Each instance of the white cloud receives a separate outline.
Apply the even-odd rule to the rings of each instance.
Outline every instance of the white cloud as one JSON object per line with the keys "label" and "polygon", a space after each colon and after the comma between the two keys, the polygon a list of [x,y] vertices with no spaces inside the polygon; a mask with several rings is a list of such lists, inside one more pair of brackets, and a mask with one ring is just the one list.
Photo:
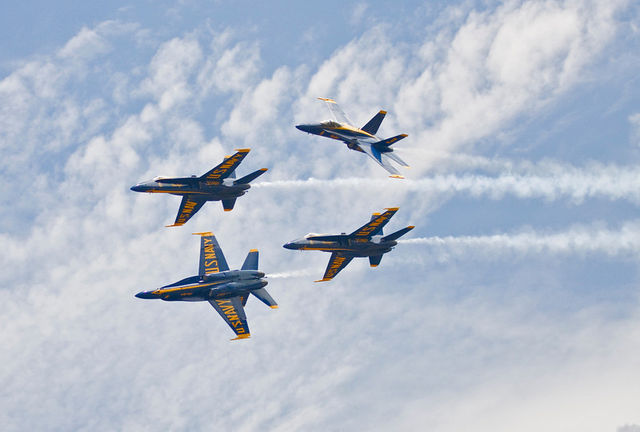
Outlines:
{"label": "white cloud", "polygon": [[150,77],[142,83],[142,88],[153,95],[158,100],[160,109],[165,111],[184,101],[192,95],[188,83],[196,65],[202,60],[202,50],[197,40],[187,37],[185,38],[175,38],[165,43],[159,48],[150,65]]}
{"label": "white cloud", "polygon": [[[393,183],[375,180],[334,179],[363,166],[380,176],[380,167],[342,148],[310,140],[292,127],[294,120],[324,109],[309,96],[333,96],[352,104],[356,120],[366,119],[381,106],[391,111],[384,130],[409,128],[417,136],[452,134],[458,137],[433,147],[446,152],[497,129],[576,82],[574,72],[592,60],[615,26],[607,5],[587,2],[519,2],[464,18],[462,28],[450,25],[431,42],[398,48],[379,27],[339,49],[317,72],[304,64],[263,73],[256,41],[231,42],[227,36],[171,35],[150,55],[135,51],[133,64],[111,72],[111,61],[122,46],[101,25],[80,31],[61,51],[86,65],[77,71],[63,54],[24,63],[0,82],[1,109],[2,167],[7,190],[0,249],[2,322],[0,422],[7,429],[161,430],[166,429],[303,430],[416,428],[502,430],[522,429],[522,418],[538,419],[527,428],[595,431],[637,422],[637,364],[637,298],[603,302],[578,289],[581,278],[550,267],[559,260],[606,252],[618,260],[637,245],[635,221],[618,230],[573,227],[566,233],[519,233],[504,237],[442,240],[458,259],[424,264],[409,271],[401,265],[419,246],[401,245],[375,270],[364,260],[356,260],[335,281],[320,287],[310,282],[323,272],[328,254],[294,254],[280,245],[313,229],[340,230],[361,225],[363,217],[392,201],[405,208],[438,207],[424,196],[407,198],[407,192],[428,191],[453,197],[456,192],[497,199],[505,195],[581,201],[596,197],[636,200],[634,168],[600,164],[582,167],[489,162],[475,156],[458,164],[485,167],[495,176],[441,174],[430,179]],[[269,289],[281,306],[276,312],[251,299],[246,310],[254,336],[248,343],[229,343],[230,331],[207,304],[176,304],[136,300],[132,294],[194,273],[197,261],[197,239],[188,233],[214,229],[232,266],[238,266],[249,247],[261,248],[261,268],[271,276]],[[293,184],[260,179],[229,215],[217,203],[208,203],[185,229],[162,229],[176,214],[179,198],[129,193],[130,184],[158,174],[196,174],[220,160],[239,141],[254,147],[241,170],[268,166],[273,180],[321,172],[327,179]],[[553,251],[535,256],[542,264],[502,255],[497,269],[487,260],[470,259],[469,250],[478,242],[484,247]],[[475,102],[487,109],[499,106],[506,84],[518,89],[515,105],[470,120]],[[499,58],[512,50],[519,56],[534,55],[534,65],[501,65]],[[483,83],[488,50],[493,49],[492,78],[487,96]],[[493,43],[511,31],[524,41],[522,48]],[[551,29],[559,33],[548,48],[537,46],[537,35]],[[513,75],[545,73],[539,88]],[[605,406],[597,420],[585,419],[584,410]],[[550,307],[549,292],[561,296],[562,312]],[[475,131],[462,130],[474,121],[491,123]],[[213,98],[216,114],[202,107],[207,96]],[[406,213],[399,213],[392,223],[402,226]],[[136,42],[145,28],[125,36]],[[374,195],[362,192],[384,183]],[[450,72],[470,81],[453,81]]]}
{"label": "white cloud", "polygon": [[[399,147],[409,146],[449,152],[462,148],[469,148],[480,139],[495,133],[521,115],[536,111],[583,79],[585,67],[595,59],[616,33],[616,14],[627,2],[557,1],[529,1],[525,2],[509,2],[483,12],[471,11],[459,28],[451,28],[460,18],[455,14],[443,29],[420,45],[393,44],[384,25],[376,27],[336,52],[313,76],[309,84],[306,97],[325,96],[333,97],[355,113],[352,117],[357,122],[365,122],[372,106],[389,110],[383,131],[388,135],[401,132],[409,132],[410,138]],[[435,164],[427,152],[414,163],[421,172]]]}

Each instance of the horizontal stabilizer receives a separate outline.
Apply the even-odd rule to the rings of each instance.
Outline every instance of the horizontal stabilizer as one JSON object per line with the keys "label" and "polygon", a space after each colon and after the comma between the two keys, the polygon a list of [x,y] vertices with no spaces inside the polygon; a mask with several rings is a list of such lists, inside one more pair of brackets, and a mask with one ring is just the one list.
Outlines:
{"label": "horizontal stabilizer", "polygon": [[195,184],[199,181],[199,177],[186,177],[182,178],[161,178],[156,180],[157,183],[168,184],[180,184],[191,185]]}
{"label": "horizontal stabilizer", "polygon": [[412,230],[415,226],[409,226],[407,227],[402,229],[386,236],[381,239],[383,241],[392,241],[397,239],[404,235],[408,232]]}
{"label": "horizontal stabilizer", "polygon": [[386,114],[386,111],[385,111],[380,110],[364,127],[363,125],[362,130],[373,135],[377,133],[378,129]]}
{"label": "horizontal stabilizer", "polygon": [[372,144],[377,148],[379,148],[382,152],[385,147],[388,147],[398,141],[407,137],[409,135],[405,134],[401,134],[396,136],[379,141]]}
{"label": "horizontal stabilizer", "polygon": [[223,207],[224,211],[231,211],[233,208],[235,204],[236,200],[236,198],[233,198],[229,199],[223,199],[222,202]]}
{"label": "horizontal stabilizer", "polygon": [[375,256],[369,256],[370,266],[373,267],[377,267],[380,263],[383,255],[377,255]]}
{"label": "horizontal stabilizer", "polygon": [[279,307],[275,301],[270,295],[265,288],[259,288],[261,289],[251,291],[251,293],[268,306],[274,309]]}
{"label": "horizontal stabilizer", "polygon": [[252,249],[248,254],[242,266],[241,270],[258,270],[259,253],[257,249]]}
{"label": "horizontal stabilizer", "polygon": [[245,184],[249,183],[255,179],[256,178],[265,173],[268,169],[266,168],[262,168],[239,179],[234,181],[234,184]]}

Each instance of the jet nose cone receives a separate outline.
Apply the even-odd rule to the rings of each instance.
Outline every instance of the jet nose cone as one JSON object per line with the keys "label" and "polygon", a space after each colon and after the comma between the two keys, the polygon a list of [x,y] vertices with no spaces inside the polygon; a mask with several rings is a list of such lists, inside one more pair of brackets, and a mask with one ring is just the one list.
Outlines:
{"label": "jet nose cone", "polygon": [[311,133],[311,129],[309,125],[302,124],[300,125],[296,125],[295,127],[300,130],[304,132]]}
{"label": "jet nose cone", "polygon": [[143,188],[139,185],[135,185],[130,188],[130,190],[137,192],[142,192],[143,190]]}
{"label": "jet nose cone", "polygon": [[135,297],[143,299],[150,299],[155,298],[153,293],[148,292],[144,292],[144,291],[136,294]]}
{"label": "jet nose cone", "polygon": [[291,243],[287,243],[283,245],[284,248],[292,250],[296,249],[296,248],[293,242]]}

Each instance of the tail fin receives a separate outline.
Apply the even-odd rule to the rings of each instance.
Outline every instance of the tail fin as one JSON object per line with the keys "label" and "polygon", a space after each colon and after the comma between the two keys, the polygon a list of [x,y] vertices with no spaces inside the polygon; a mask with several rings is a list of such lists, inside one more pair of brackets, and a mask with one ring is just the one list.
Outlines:
{"label": "tail fin", "polygon": [[247,256],[242,266],[241,270],[257,270],[258,268],[259,253],[257,249],[252,249]]}
{"label": "tail fin", "polygon": [[249,183],[261,175],[269,169],[266,168],[262,168],[239,179],[234,181],[234,184],[245,184]]}
{"label": "tail fin", "polygon": [[222,200],[223,208],[225,212],[230,211],[232,210],[235,204],[236,200],[236,198],[232,198],[228,199],[224,199]]}
{"label": "tail fin", "polygon": [[381,110],[365,125],[361,129],[364,131],[373,135],[375,135],[378,129],[386,114],[386,111]]}
{"label": "tail fin", "polygon": [[383,153],[387,151],[390,151],[392,149],[388,149],[388,147],[398,141],[407,137],[409,135],[405,134],[401,134],[396,136],[379,141],[375,143],[373,143],[373,146]]}
{"label": "tail fin", "polygon": [[397,239],[404,235],[408,232],[412,230],[415,226],[409,226],[386,236],[381,239],[383,241],[392,241]]}
{"label": "tail fin", "polygon": [[377,255],[373,256],[369,256],[370,266],[371,267],[376,267],[380,264],[382,257],[382,255]]}
{"label": "tail fin", "polygon": [[268,306],[274,309],[278,308],[278,306],[274,299],[272,298],[265,288],[259,288],[261,289],[251,291],[251,293]]}

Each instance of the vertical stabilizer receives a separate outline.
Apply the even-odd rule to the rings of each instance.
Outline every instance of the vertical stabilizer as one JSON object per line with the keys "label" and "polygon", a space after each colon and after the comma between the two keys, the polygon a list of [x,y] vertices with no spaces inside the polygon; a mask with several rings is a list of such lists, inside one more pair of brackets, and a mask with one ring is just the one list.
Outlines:
{"label": "vertical stabilizer", "polygon": [[381,110],[365,125],[361,129],[366,132],[374,135],[377,133],[378,129],[386,114],[386,111]]}
{"label": "vertical stabilizer", "polygon": [[259,253],[257,249],[252,249],[248,254],[243,264],[241,269],[244,270],[258,270]]}

